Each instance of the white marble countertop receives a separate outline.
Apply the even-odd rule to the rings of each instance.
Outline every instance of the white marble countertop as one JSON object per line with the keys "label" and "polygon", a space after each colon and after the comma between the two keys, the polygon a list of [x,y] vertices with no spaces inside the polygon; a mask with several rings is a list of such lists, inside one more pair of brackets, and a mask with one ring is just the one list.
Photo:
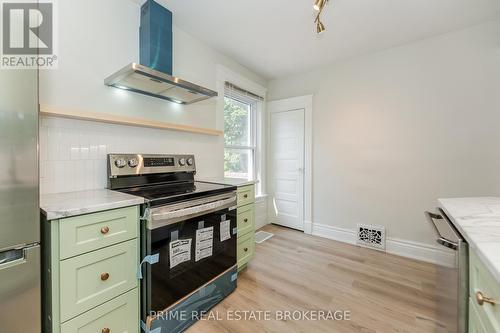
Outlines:
{"label": "white marble countertop", "polygon": [[204,178],[200,179],[196,179],[196,181],[206,182],[222,184],[236,186],[242,186],[251,185],[255,184],[255,181],[251,180],[234,178]]}
{"label": "white marble countertop", "polygon": [[94,190],[53,194],[45,194],[40,196],[40,207],[47,220],[51,220],[102,211],[141,204],[144,203],[144,198],[105,189],[100,190]]}
{"label": "white marble countertop", "polygon": [[489,269],[500,284],[500,197],[477,197],[475,198],[463,198],[439,199],[440,206],[452,221],[455,226],[463,236],[469,244],[469,246]]}

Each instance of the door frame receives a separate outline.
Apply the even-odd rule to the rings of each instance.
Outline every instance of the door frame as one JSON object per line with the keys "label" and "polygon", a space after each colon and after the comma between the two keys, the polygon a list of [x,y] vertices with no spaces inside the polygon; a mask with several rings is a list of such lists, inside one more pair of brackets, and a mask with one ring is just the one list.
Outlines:
{"label": "door frame", "polygon": [[[312,146],[312,129],[313,95],[306,95],[295,97],[271,101],[267,102],[267,138],[271,138],[271,117],[272,113],[295,110],[304,109],[304,192],[303,223],[304,229],[304,233],[308,234],[312,234],[312,183],[313,179],[312,172],[312,159],[313,155]],[[270,162],[272,159],[270,155],[270,149],[268,149],[267,164],[268,175],[271,167]],[[269,208],[273,207],[272,203],[268,203]],[[271,181],[269,177],[267,181]]]}

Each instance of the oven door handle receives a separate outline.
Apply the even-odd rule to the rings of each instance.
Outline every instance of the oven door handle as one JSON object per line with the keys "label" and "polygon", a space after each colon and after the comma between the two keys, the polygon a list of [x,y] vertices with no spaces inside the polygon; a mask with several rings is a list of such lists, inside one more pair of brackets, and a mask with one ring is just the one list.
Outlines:
{"label": "oven door handle", "polygon": [[450,222],[446,221],[442,215],[437,214],[426,211],[425,213],[426,217],[429,222],[433,227],[435,231],[438,236],[437,242],[441,245],[451,249],[456,250],[458,249],[458,244],[444,237],[440,232],[436,224],[436,220],[442,220],[446,223]]}
{"label": "oven door handle", "polygon": [[198,205],[177,209],[155,208],[151,209],[149,222],[148,225],[149,229],[153,229],[178,222],[179,221],[203,215],[220,210],[233,207],[236,205],[236,196],[231,196],[231,197]]}

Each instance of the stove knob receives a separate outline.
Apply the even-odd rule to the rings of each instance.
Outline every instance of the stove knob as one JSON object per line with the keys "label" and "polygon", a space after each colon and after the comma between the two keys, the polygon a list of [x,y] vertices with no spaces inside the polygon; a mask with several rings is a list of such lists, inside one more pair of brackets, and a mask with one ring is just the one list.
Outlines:
{"label": "stove knob", "polygon": [[125,159],[121,158],[118,159],[114,161],[116,162],[114,163],[116,167],[121,168],[125,167],[127,165],[127,161]]}
{"label": "stove knob", "polygon": [[192,166],[194,163],[194,159],[191,157],[187,159],[187,165]]}
{"label": "stove knob", "polygon": [[128,165],[132,168],[134,168],[138,166],[139,162],[137,158],[133,158],[128,161]]}
{"label": "stove knob", "polygon": [[185,166],[186,162],[185,158],[180,158],[178,162],[180,166]]}

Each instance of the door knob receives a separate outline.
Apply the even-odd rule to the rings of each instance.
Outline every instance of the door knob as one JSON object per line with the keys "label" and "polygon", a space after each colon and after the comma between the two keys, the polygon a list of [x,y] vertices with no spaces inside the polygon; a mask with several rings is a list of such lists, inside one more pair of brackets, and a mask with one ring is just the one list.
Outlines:
{"label": "door knob", "polygon": [[106,281],[108,280],[110,276],[109,273],[102,273],[100,277],[102,281]]}
{"label": "door knob", "polygon": [[106,226],[102,228],[101,229],[101,233],[104,235],[108,233],[110,229],[108,229],[110,228]]}

